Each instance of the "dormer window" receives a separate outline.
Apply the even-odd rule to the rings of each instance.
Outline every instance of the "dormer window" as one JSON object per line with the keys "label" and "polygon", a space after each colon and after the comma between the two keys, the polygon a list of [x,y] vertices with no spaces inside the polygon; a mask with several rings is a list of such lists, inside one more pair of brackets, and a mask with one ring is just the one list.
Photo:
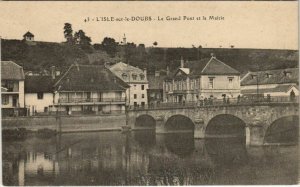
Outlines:
{"label": "dormer window", "polygon": [[291,72],[284,71],[285,78],[286,77],[290,77],[291,76]]}
{"label": "dormer window", "polygon": [[134,80],[138,79],[137,78],[137,75],[136,74],[132,74],[133,81]]}
{"label": "dormer window", "polygon": [[144,74],[140,74],[140,79],[143,80],[145,79],[145,75]]}
{"label": "dormer window", "polygon": [[125,73],[123,73],[122,76],[123,79],[127,79],[127,74]]}
{"label": "dormer window", "polygon": [[252,80],[253,79],[256,79],[257,75],[251,75]]}
{"label": "dormer window", "polygon": [[266,73],[265,76],[267,78],[271,78],[272,76],[272,74]]}

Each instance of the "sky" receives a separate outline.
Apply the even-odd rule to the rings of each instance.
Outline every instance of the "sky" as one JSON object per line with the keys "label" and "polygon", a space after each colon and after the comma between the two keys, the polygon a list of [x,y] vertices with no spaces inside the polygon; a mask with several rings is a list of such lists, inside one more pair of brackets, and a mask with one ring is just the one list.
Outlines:
{"label": "sky", "polygon": [[[268,2],[256,2],[235,1],[231,2],[227,1],[222,2],[218,1],[214,2],[205,1],[199,2],[172,2],[168,1],[164,2],[141,2],[137,1],[125,2],[52,2],[18,2],[2,1],[0,4],[0,36],[5,39],[22,39],[23,34],[28,31],[32,32],[35,36],[36,41],[60,42],[64,41],[63,29],[64,23],[68,22],[72,24],[74,32],[81,29],[92,39],[92,43],[101,43],[104,37],[112,37],[118,41],[120,41],[125,33],[128,42],[133,42],[137,44],[143,43],[147,46],[152,46],[154,41],[157,41],[159,47],[190,47],[194,46],[213,47],[221,47],[226,48],[233,44],[237,48],[259,48],[282,49],[298,49],[298,1]],[[85,18],[106,17],[122,18],[136,16],[151,16],[152,21],[129,21],[98,22],[94,21],[84,22]],[[185,16],[194,17],[201,17],[217,16],[224,17],[224,20],[160,21],[156,20],[158,16],[164,18],[168,16],[173,17]]]}

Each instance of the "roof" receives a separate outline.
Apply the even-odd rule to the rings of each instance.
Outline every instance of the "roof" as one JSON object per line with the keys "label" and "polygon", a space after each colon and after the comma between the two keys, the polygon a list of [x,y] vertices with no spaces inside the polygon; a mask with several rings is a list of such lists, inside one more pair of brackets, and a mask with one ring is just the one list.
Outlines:
{"label": "roof", "polygon": [[166,75],[155,76],[154,74],[152,75],[153,74],[148,75],[150,74],[147,75],[149,86],[148,84],[149,89],[163,89],[163,82],[166,77]]}
{"label": "roof", "polygon": [[59,91],[123,91],[130,86],[127,84],[112,73],[109,69],[102,65],[71,65],[69,69],[65,73],[54,85],[55,89]]}
{"label": "roof", "polygon": [[34,35],[30,32],[29,31],[27,32],[22,36],[25,37],[34,37]]}
{"label": "roof", "polygon": [[[261,89],[258,90],[260,92],[258,93],[262,93],[279,92],[285,92],[285,93],[289,91],[292,87],[295,87],[298,91],[299,89],[299,87],[295,85],[279,85],[273,88],[269,88]],[[245,94],[256,94],[257,92],[257,89],[245,89],[240,91],[242,92],[240,93]]]}
{"label": "roof", "polygon": [[[253,72],[248,72],[241,80],[241,86],[251,85],[255,85],[260,84],[258,85],[269,84],[279,84],[294,83],[298,84],[299,83],[298,78],[299,80],[299,68],[288,68],[286,69],[282,69],[272,70]],[[253,76],[258,76],[258,80],[257,78],[253,78]],[[288,73],[288,74],[285,73],[289,72]]]}
{"label": "roof", "polygon": [[211,58],[201,72],[202,75],[240,75],[240,72],[239,72],[223,62],[219,60],[215,57],[211,57]]}
{"label": "roof", "polygon": [[51,76],[26,76],[25,79],[25,93],[36,93],[40,92],[49,93],[53,92],[53,87],[54,81]]}
{"label": "roof", "polygon": [[[110,67],[110,69],[115,75],[121,79],[126,82],[139,82],[143,83],[148,82],[147,79],[146,75],[145,75],[144,71],[136,67],[126,64],[122,62],[118,62],[120,63],[114,64],[114,65]],[[136,80],[130,79],[134,74],[138,76],[137,77]],[[144,75],[144,79],[140,79],[142,78],[138,75]],[[128,78],[126,78],[122,75],[126,74]],[[128,76],[128,74],[130,75],[132,76]]]}
{"label": "roof", "polygon": [[190,69],[188,68],[179,68],[180,70],[184,72],[184,73],[188,75],[190,73]]}
{"label": "roof", "polygon": [[1,79],[4,80],[24,80],[25,78],[24,72],[22,67],[15,63],[11,61],[1,61]]}
{"label": "roof", "polygon": [[[200,60],[194,61],[189,61],[185,63],[185,68],[178,68],[174,74],[173,73],[173,77],[166,77],[166,81],[168,79],[184,79],[187,77],[186,76],[193,77],[201,75],[240,75],[240,72],[239,72],[223,62],[219,60],[214,57],[210,57],[212,58],[204,58]],[[179,70],[181,70],[187,74],[185,76],[181,76],[181,75],[175,77],[175,76]]]}

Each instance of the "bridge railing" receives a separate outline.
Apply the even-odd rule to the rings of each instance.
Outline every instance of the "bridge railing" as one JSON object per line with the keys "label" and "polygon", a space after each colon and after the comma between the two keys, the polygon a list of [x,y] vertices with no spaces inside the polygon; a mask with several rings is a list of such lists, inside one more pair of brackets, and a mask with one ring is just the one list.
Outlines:
{"label": "bridge railing", "polygon": [[282,103],[299,103],[299,97],[282,97],[277,96],[269,97],[265,97],[261,96],[261,97],[252,98],[246,97],[223,99],[210,99],[194,101],[180,102],[163,102],[159,103],[159,102],[146,105],[142,106],[131,106],[130,109],[138,110],[139,109],[149,109],[178,108],[187,107],[185,108],[192,107],[200,107],[217,106],[238,105],[242,105],[261,104]]}

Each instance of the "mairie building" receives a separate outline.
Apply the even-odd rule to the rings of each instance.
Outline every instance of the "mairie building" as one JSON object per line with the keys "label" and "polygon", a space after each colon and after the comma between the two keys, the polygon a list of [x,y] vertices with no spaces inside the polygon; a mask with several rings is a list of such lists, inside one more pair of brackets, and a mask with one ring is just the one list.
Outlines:
{"label": "mairie building", "polygon": [[231,67],[218,59],[214,55],[210,58],[205,58],[198,61],[194,61],[184,62],[182,58],[180,67],[176,70],[174,74],[165,78],[163,86],[163,92],[165,100],[164,102],[189,102],[207,98],[221,99],[224,97],[236,98],[240,93],[240,72]]}

